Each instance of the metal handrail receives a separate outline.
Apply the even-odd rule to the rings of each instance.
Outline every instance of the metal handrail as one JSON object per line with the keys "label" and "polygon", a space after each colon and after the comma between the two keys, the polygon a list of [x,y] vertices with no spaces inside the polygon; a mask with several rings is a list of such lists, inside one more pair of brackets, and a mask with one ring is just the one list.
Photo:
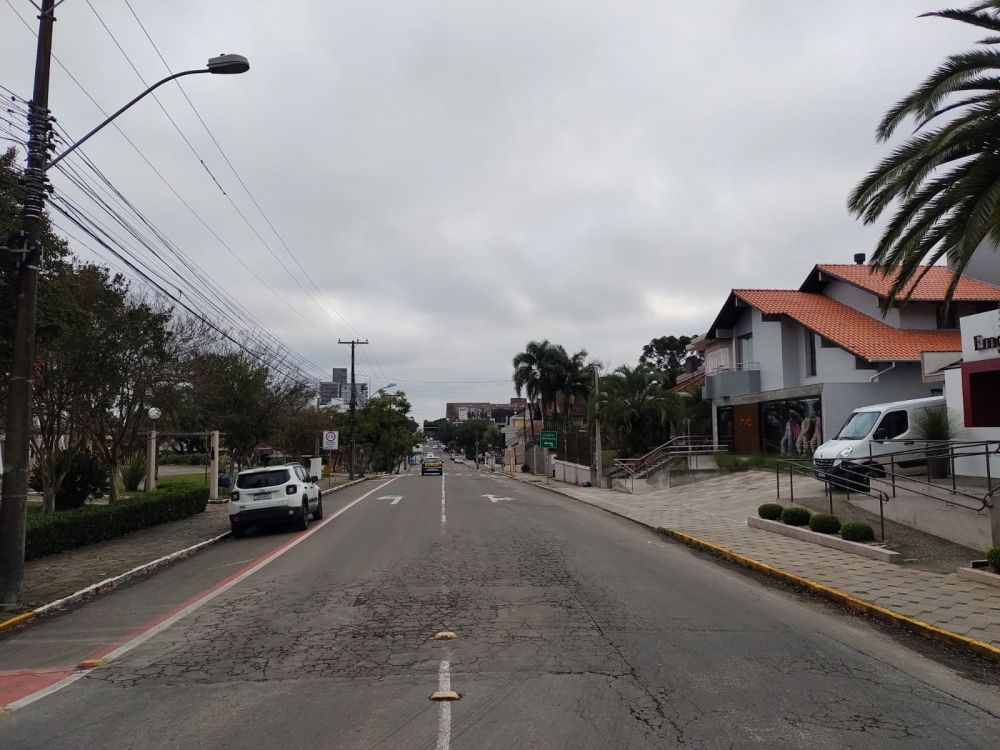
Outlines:
{"label": "metal handrail", "polygon": [[[785,459],[779,459],[776,463],[776,497],[780,500],[781,463],[788,466],[790,499],[794,504],[794,473],[816,479],[814,466],[810,463],[806,464],[803,460]],[[884,508],[885,503],[889,502],[889,495],[881,489],[872,489],[869,482],[869,491],[859,491],[856,485],[854,490],[855,494],[867,495],[879,501],[880,531],[880,540],[885,543]],[[852,491],[849,481],[843,483],[833,482],[828,475],[823,479],[824,485],[824,495],[829,497],[830,513],[833,514],[833,486],[841,487],[847,491],[848,500]],[[865,478],[866,474],[850,468],[846,470],[858,480]]]}
{"label": "metal handrail", "polygon": [[662,463],[661,459],[668,460],[675,457],[695,455],[704,455],[715,450],[716,446],[714,439],[708,436],[694,436],[683,435],[675,437],[640,457],[629,459],[616,459],[612,462],[627,475],[631,477],[651,467],[657,466]]}

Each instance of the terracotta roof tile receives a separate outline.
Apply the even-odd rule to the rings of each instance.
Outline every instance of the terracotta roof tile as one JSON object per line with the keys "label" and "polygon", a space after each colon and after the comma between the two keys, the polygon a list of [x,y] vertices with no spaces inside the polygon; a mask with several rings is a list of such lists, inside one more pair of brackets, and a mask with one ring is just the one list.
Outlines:
{"label": "terracotta roof tile", "polygon": [[923,351],[961,351],[960,332],[953,330],[919,330],[897,329],[841,303],[820,294],[788,290],[764,290],[734,289],[732,294],[766,314],[786,315],[850,352],[869,361],[919,361]]}
{"label": "terracotta roof tile", "polygon": [[704,385],[706,375],[703,370],[677,383],[668,390],[671,392],[681,393],[682,392],[692,392],[698,390]]}
{"label": "terracotta roof tile", "polygon": [[[816,268],[827,274],[867,290],[882,297],[887,297],[897,273],[893,272],[886,277],[868,265],[858,264],[819,264]],[[908,298],[913,301],[940,302],[944,300],[947,290],[955,275],[945,266],[932,266],[916,286],[911,283],[905,291],[912,291]],[[953,295],[954,301],[1000,301],[1000,287],[968,277],[961,277]],[[922,265],[921,270],[928,268]]]}

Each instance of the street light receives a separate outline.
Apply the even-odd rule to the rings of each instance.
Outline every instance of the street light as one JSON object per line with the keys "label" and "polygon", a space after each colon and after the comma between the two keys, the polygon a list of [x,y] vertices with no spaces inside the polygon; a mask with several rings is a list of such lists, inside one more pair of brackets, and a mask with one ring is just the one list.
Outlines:
{"label": "street light", "polygon": [[391,382],[386,385],[380,388],[375,391],[369,396],[369,400],[373,399],[376,396],[380,393],[390,388],[395,387],[398,383]]}
{"label": "street light", "polygon": [[41,235],[47,191],[46,176],[47,171],[134,104],[164,83],[183,76],[203,73],[238,74],[249,70],[249,62],[242,56],[224,54],[209,60],[205,68],[184,71],[167,77],[148,88],[50,161],[48,155],[50,134],[49,93],[49,77],[54,19],[55,0],[41,0],[35,72],[30,114],[27,164],[24,173],[22,207],[22,227],[23,255],[17,272],[16,293],[17,304],[11,346],[12,353],[7,393],[6,450],[6,468],[0,501],[0,609],[15,609],[20,603],[23,583],[30,434],[33,416],[31,411],[38,281],[38,270],[41,263]]}
{"label": "street light", "polygon": [[162,85],[183,76],[206,73],[227,75],[240,74],[248,71],[250,67],[249,62],[246,57],[236,54],[223,54],[216,57],[210,58],[205,68],[188,70],[173,74],[152,85],[111,115],[68,148],[55,157],[47,166],[46,170],[54,166],[69,154],[73,152],[91,137],[140,100]]}

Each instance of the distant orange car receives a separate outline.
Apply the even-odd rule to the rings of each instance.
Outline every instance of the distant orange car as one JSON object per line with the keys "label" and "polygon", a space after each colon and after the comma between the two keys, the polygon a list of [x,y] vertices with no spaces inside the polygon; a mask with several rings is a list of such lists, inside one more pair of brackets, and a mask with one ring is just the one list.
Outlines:
{"label": "distant orange car", "polygon": [[438,457],[429,456],[424,459],[421,470],[421,474],[424,475],[434,473],[441,475],[443,475],[443,462]]}

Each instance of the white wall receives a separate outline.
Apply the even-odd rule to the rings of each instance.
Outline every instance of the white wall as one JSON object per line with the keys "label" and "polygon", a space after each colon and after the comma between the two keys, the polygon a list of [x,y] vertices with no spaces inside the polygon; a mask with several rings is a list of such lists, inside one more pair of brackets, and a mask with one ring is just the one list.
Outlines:
{"label": "white wall", "polygon": [[552,463],[554,471],[554,478],[558,481],[579,485],[585,481],[589,482],[591,478],[590,467],[576,464],[556,459],[553,459]]}
{"label": "white wall", "polygon": [[785,319],[781,324],[782,351],[783,365],[783,381],[786,388],[802,385],[804,373],[804,348],[803,327],[791,320]]}
{"label": "white wall", "polygon": [[931,390],[937,385],[923,383],[920,363],[898,363],[896,368],[879,376],[879,380],[873,383],[866,382],[828,382],[823,386],[822,399],[824,439],[831,439],[845,422],[849,414],[856,408],[873,404],[932,396]]}
{"label": "white wall", "polygon": [[761,374],[761,390],[767,391],[780,389],[784,387],[784,368],[783,359],[782,322],[764,322],[760,311],[754,307],[751,315],[753,331],[753,345],[754,351],[753,360],[759,363],[759,367]]}
{"label": "white wall", "polygon": [[846,282],[835,279],[830,279],[822,291],[824,295],[855,309],[872,318],[883,321],[889,325],[899,329],[900,325],[899,310],[892,309],[883,317],[878,305],[879,300],[878,296]]}
{"label": "white wall", "polygon": [[898,310],[901,329],[932,330],[937,329],[937,314],[935,305],[928,303],[908,303]]}

